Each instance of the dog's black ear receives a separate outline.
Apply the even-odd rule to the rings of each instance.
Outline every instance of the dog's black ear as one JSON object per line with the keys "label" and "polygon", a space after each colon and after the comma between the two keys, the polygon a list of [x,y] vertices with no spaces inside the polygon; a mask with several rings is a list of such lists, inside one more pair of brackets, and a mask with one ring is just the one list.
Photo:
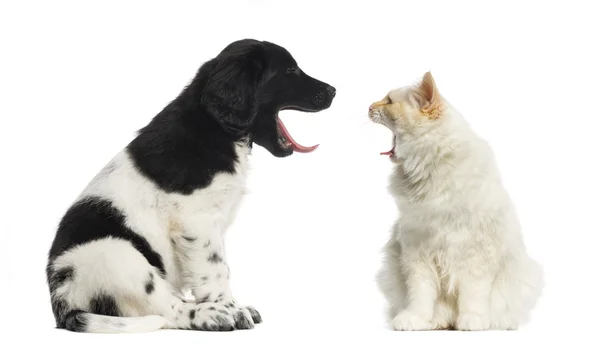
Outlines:
{"label": "dog's black ear", "polygon": [[211,66],[202,99],[207,111],[223,128],[230,135],[238,137],[247,133],[256,118],[258,105],[257,92],[264,66],[261,52],[256,49],[244,49],[232,51],[225,51],[210,62]]}

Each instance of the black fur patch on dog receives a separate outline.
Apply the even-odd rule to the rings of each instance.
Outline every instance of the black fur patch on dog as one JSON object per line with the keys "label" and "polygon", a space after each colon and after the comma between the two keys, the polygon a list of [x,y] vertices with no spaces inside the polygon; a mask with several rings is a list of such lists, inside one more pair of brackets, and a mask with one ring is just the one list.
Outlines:
{"label": "black fur patch on dog", "polygon": [[211,183],[214,176],[220,172],[233,173],[236,161],[235,142],[246,141],[249,147],[256,143],[270,151],[274,156],[281,157],[291,155],[294,151],[279,144],[280,136],[277,123],[278,112],[282,109],[293,109],[309,112],[316,112],[329,107],[335,95],[335,88],[309,76],[300,69],[291,54],[284,48],[270,42],[244,39],[230,43],[217,56],[201,65],[193,79],[174,100],[163,109],[143,128],[126,148],[139,171],[164,191],[191,194],[194,190],[206,187]]}
{"label": "black fur patch on dog", "polygon": [[108,316],[122,316],[117,305],[115,298],[109,295],[102,294],[97,296],[90,300],[89,312],[96,314]]}
{"label": "black fur patch on dog", "polygon": [[155,289],[154,281],[154,277],[153,273],[149,273],[149,277],[145,285],[145,290],[147,294],[151,294]]}
{"label": "black fur patch on dog", "polygon": [[53,293],[67,281],[73,280],[74,275],[74,269],[71,267],[66,267],[53,271],[50,266],[47,269],[47,274],[50,292]]}
{"label": "black fur patch on dog", "polygon": [[73,310],[68,313],[65,317],[63,326],[60,328],[64,328],[70,331],[77,332],[86,332],[87,320],[84,311],[80,310]]}
{"label": "black fur patch on dog", "polygon": [[214,263],[218,263],[222,262],[222,259],[220,255],[216,252],[212,252],[207,259],[208,262]]}
{"label": "black fur patch on dog", "polygon": [[54,270],[51,264],[48,264],[46,268],[46,272],[51,298],[51,307],[55,318],[56,326],[59,328],[66,328],[69,322],[72,326],[74,321],[71,317],[68,321],[70,309],[66,301],[61,297],[56,294],[56,290],[69,281],[73,280],[75,273],[73,267],[66,267]]}
{"label": "black fur patch on dog", "polygon": [[164,264],[161,256],[155,252],[145,238],[130,230],[125,224],[125,217],[119,210],[114,207],[110,201],[97,197],[88,197],[72,205],[63,217],[60,223],[54,240],[49,253],[49,261],[51,262],[57,257],[66,251],[76,246],[109,237],[118,238],[122,239],[131,243],[133,247],[139,251],[151,265],[157,268],[163,277],[166,275]]}

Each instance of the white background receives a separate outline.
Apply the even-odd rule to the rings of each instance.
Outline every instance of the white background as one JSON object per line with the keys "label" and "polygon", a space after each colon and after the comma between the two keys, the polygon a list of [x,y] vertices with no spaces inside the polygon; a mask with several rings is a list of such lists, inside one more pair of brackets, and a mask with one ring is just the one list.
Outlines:
{"label": "white background", "polygon": [[[506,344],[598,338],[593,332],[598,326],[598,269],[599,123],[598,12],[590,2],[568,1],[463,2],[389,1],[340,2],[302,1],[135,2],[131,1],[2,1],[0,8],[0,96],[1,204],[0,231],[1,281],[0,341],[39,339],[46,343],[99,345],[136,343],[202,345],[254,344],[263,345],[346,343],[385,345],[443,343]],[[227,239],[234,293],[239,301],[256,306],[265,319],[255,330],[224,333],[169,331],[130,335],[82,335],[55,329],[44,274],[46,255],[62,213],[101,167],[186,85],[198,67],[232,41],[242,38],[269,40],[287,48],[307,73],[336,87],[338,96],[329,110],[315,114],[284,112],[281,117],[300,144],[322,144],[316,152],[278,160],[258,146],[253,153],[249,195]],[[458,332],[405,333],[388,331],[383,312],[384,302],[374,282],[383,244],[397,212],[386,189],[392,164],[378,153],[390,149],[390,132],[367,121],[366,107],[393,88],[414,82],[430,69],[441,91],[494,147],[504,179],[518,209],[530,254],[543,264],[547,286],[529,324],[515,332],[462,333]]]}

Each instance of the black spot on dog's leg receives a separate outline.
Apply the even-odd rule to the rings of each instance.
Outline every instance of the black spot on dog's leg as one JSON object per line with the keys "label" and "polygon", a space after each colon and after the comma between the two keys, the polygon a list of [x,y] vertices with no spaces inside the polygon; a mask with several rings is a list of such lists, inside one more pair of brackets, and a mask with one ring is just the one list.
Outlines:
{"label": "black spot on dog's leg", "polygon": [[154,284],[152,281],[150,281],[146,283],[145,289],[147,294],[151,294],[154,290],[155,289]]}
{"label": "black spot on dog's leg", "polygon": [[145,285],[145,290],[147,294],[151,294],[155,289],[154,281],[154,277],[153,273],[150,273],[149,278]]}
{"label": "black spot on dog's leg", "polygon": [[109,295],[101,294],[90,300],[89,307],[90,313],[101,315],[110,316],[122,316],[117,305],[115,298]]}
{"label": "black spot on dog's leg", "polygon": [[212,306],[208,308],[208,310],[213,311],[217,310],[216,309],[216,308]]}
{"label": "black spot on dog's leg", "polygon": [[199,303],[204,303],[209,302],[210,298],[210,294],[207,294],[199,300]]}
{"label": "black spot on dog's leg", "polygon": [[193,310],[193,309],[189,311],[189,317],[190,321],[193,321],[195,317],[196,313],[196,310]]}
{"label": "black spot on dog's leg", "polygon": [[222,262],[222,258],[221,257],[217,252],[212,252],[207,259],[209,262],[214,263],[220,263]]}

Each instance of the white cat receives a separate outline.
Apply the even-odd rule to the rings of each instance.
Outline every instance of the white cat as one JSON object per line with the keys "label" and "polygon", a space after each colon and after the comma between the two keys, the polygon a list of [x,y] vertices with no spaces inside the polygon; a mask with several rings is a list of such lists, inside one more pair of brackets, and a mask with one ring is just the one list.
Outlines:
{"label": "white cat", "polygon": [[385,125],[394,132],[394,148],[387,153],[395,165],[389,190],[396,200],[400,215],[392,230],[390,239],[384,248],[384,264],[377,277],[379,286],[388,301],[391,324],[395,330],[430,330],[435,329],[486,330],[490,329],[513,330],[526,323],[543,289],[543,273],[541,267],[528,256],[521,233],[521,228],[508,193],[504,189],[492,151],[486,142],[476,135],[460,114],[440,94],[429,71],[417,85],[392,90],[384,99],[370,105],[369,116],[373,122]]}

